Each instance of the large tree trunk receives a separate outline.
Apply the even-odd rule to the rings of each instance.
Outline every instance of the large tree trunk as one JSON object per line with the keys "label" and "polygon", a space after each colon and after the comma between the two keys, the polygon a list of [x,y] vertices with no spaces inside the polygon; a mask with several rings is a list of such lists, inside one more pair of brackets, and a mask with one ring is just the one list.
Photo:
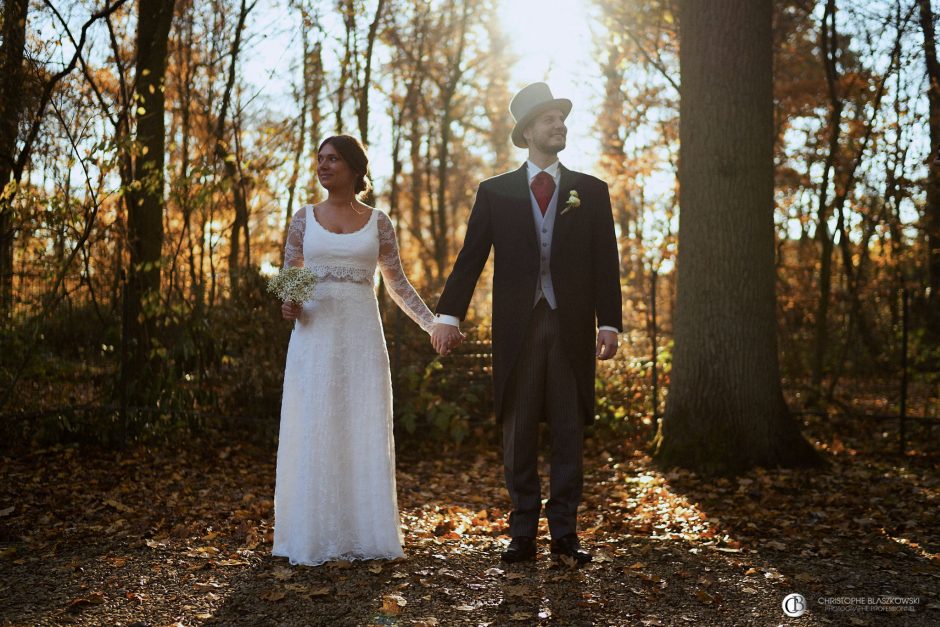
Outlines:
{"label": "large tree trunk", "polygon": [[0,324],[8,320],[12,312],[13,252],[14,231],[12,217],[12,193],[3,193],[11,178],[16,160],[16,142],[23,105],[22,90],[22,72],[28,4],[28,0],[3,0],[2,45],[0,49]]}
{"label": "large tree trunk", "polygon": [[152,373],[147,371],[155,330],[161,283],[161,256],[163,239],[165,127],[165,100],[163,87],[167,61],[168,38],[173,16],[175,0],[138,0],[138,11],[135,101],[138,107],[136,141],[138,146],[128,198],[128,235],[130,255],[130,269],[128,281],[128,330],[130,338],[129,359],[130,394],[133,402],[140,405],[152,402]]}
{"label": "large tree trunk", "polygon": [[[924,221],[928,252],[928,278],[930,290],[930,323],[927,328],[936,328],[940,320],[940,167],[935,165],[929,169],[926,187],[927,198]],[[931,155],[940,155],[940,63],[937,56],[934,17],[929,0],[918,0],[921,26],[923,31],[927,77],[929,81],[928,97],[929,107],[929,126]]]}
{"label": "large tree trunk", "polygon": [[818,462],[814,449],[802,438],[783,398],[778,364],[775,309],[773,194],[772,0],[727,0],[705,3],[695,0],[679,2],[680,56],[680,219],[674,361],[666,410],[657,439],[656,460],[665,465],[679,465],[707,474],[735,474],[757,465],[800,465]]}

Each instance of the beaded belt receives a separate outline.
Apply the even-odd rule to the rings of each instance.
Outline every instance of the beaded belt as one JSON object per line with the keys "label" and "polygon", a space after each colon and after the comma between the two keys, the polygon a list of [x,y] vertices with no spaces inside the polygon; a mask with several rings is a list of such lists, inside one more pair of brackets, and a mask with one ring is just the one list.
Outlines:
{"label": "beaded belt", "polygon": [[368,270],[356,267],[335,265],[313,264],[308,267],[320,281],[341,282],[347,282],[365,284],[371,284],[374,278],[374,271],[370,273]]}

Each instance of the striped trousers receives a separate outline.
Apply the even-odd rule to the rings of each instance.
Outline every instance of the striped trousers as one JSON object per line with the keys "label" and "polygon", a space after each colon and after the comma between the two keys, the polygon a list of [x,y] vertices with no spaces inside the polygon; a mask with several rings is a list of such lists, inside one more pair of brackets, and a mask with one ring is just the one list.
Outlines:
{"label": "striped trousers", "polygon": [[548,424],[551,436],[550,460],[550,492],[546,507],[546,513],[552,538],[557,539],[576,531],[576,517],[582,494],[583,478],[582,455],[583,421],[578,409],[578,393],[572,369],[565,357],[557,311],[552,310],[543,298],[533,310],[520,353],[507,386],[503,420],[503,458],[506,485],[512,502],[509,530],[510,536],[536,536],[541,506],[541,489],[537,466],[538,461],[539,425],[543,418]]}

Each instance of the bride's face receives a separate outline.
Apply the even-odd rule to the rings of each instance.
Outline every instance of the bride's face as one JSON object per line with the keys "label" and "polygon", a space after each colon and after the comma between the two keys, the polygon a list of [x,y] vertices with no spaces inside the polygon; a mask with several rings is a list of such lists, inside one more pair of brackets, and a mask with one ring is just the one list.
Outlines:
{"label": "bride's face", "polygon": [[354,186],[354,174],[342,157],[329,142],[319,151],[318,156],[317,176],[321,185],[328,190],[339,189]]}

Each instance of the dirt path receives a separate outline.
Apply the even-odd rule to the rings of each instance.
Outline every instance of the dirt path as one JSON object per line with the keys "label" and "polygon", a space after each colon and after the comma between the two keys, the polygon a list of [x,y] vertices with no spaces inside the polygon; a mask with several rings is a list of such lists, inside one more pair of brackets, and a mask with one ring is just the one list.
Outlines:
{"label": "dirt path", "polygon": [[[843,451],[827,453],[834,466],[827,472],[754,471],[736,480],[705,481],[685,472],[659,472],[627,442],[617,447],[609,439],[602,445],[591,439],[586,447],[585,505],[580,518],[582,542],[595,553],[595,562],[578,571],[547,560],[547,530],[543,526],[542,555],[534,565],[503,566],[498,558],[504,544],[506,498],[497,451],[440,452],[435,460],[400,446],[398,483],[407,555],[403,561],[339,563],[318,567],[291,567],[284,558],[271,557],[275,447],[231,441],[166,452],[143,448],[118,454],[63,447],[3,461],[0,504],[0,625],[641,625],[797,625],[940,624],[940,528],[935,517],[940,500],[938,473],[930,465],[900,467]],[[803,594],[810,610],[800,618],[786,618],[780,604],[791,591]],[[871,604],[882,594],[895,605],[916,597],[916,613]]]}

